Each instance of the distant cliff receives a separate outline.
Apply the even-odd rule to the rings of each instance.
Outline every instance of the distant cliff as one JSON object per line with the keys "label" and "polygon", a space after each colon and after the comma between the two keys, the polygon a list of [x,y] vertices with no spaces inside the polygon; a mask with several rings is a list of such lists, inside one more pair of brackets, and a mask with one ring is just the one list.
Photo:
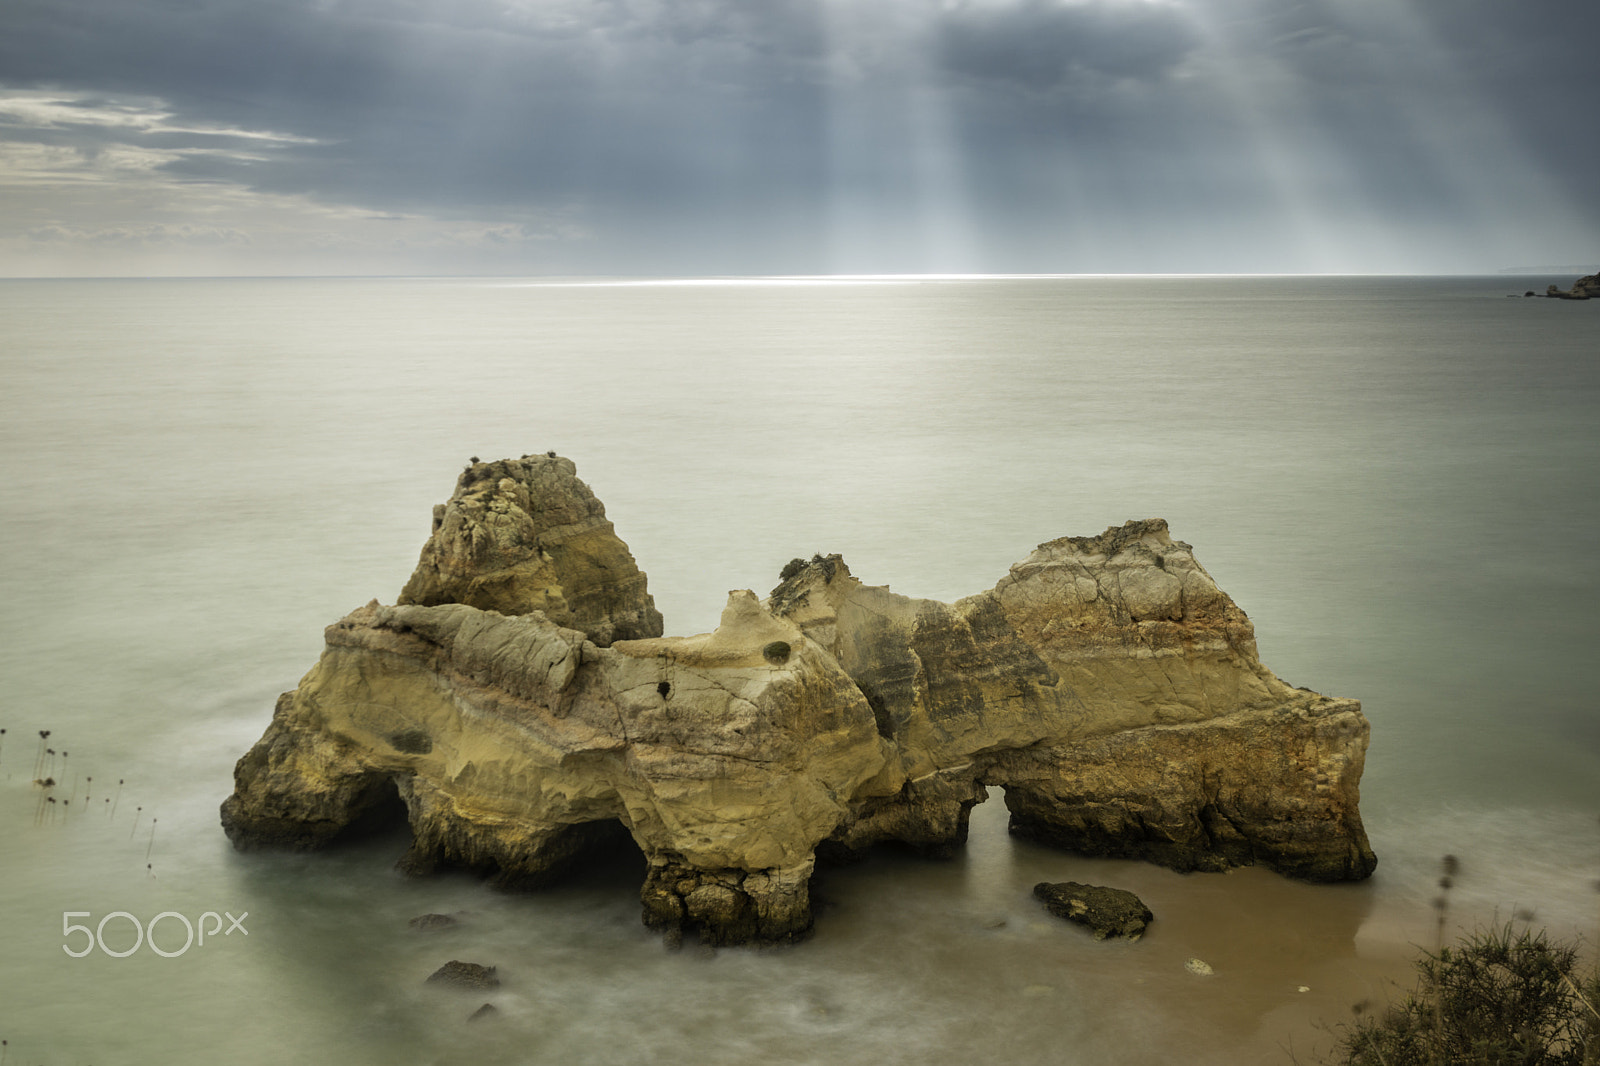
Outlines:
{"label": "distant cliff", "polygon": [[1086,854],[1141,858],[1186,870],[1261,863],[1312,881],[1362,879],[1375,867],[1357,808],[1369,728],[1357,702],[1292,688],[1259,663],[1251,623],[1158,518],[1042,545],[991,590],[951,604],[908,598],[859,582],[837,555],[791,562],[768,600],[734,591],[714,633],[665,639],[642,575],[570,462],[552,455],[473,465],[460,479],[397,606],[366,605],[327,629],[324,655],[293,692],[283,694],[265,735],[239,762],[221,821],[236,846],[320,847],[399,799],[414,837],[404,868],[473,867],[507,884],[534,885],[560,875],[620,824],[649,860],[641,895],[645,923],[720,943],[793,940],[811,929],[809,883],[816,859],[894,840],[939,855],[965,842],[968,813],[992,785],[1005,788],[1013,832]]}
{"label": "distant cliff", "polygon": [[1552,298],[1575,300],[1584,300],[1592,298],[1600,298],[1600,273],[1578,278],[1568,290],[1562,290],[1556,285],[1548,286],[1545,296]]}

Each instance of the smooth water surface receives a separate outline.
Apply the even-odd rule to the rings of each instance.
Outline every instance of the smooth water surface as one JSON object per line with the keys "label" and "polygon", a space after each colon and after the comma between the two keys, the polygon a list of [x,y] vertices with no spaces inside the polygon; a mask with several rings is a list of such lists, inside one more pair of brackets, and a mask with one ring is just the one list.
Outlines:
{"label": "smooth water surface", "polygon": [[[1496,278],[1023,278],[636,283],[491,280],[0,281],[0,527],[4,543],[0,773],[0,1031],[10,1063],[899,1063],[991,1059],[1021,1063],[1283,1062],[1329,1043],[1321,1029],[1405,974],[1411,943],[1432,945],[1440,856],[1462,859],[1446,920],[1452,929],[1528,911],[1558,934],[1600,935],[1600,732],[1591,613],[1600,585],[1600,305],[1510,298]],[[641,563],[671,634],[711,629],[729,589],[768,591],[791,556],[840,551],[861,580],[947,601],[991,586],[1038,542],[1159,515],[1255,621],[1263,661],[1292,683],[1362,700],[1374,727],[1361,806],[1381,864],[1369,883],[1308,887],[1257,869],[1187,877],[1143,864],[1089,861],[1008,839],[999,797],[976,810],[967,854],[943,864],[889,852],[825,877],[815,938],[792,949],[667,952],[638,922],[636,855],[534,896],[499,895],[466,876],[407,881],[390,868],[407,842],[392,836],[323,855],[234,854],[216,822],[235,761],[264,730],[275,698],[316,661],[323,627],[372,598],[393,602],[463,461],[553,449],[573,459]],[[63,912],[137,917],[248,913],[244,928],[176,955],[67,956]],[[1112,883],[1142,893],[1158,920],[1139,944],[1098,943],[1046,915],[1028,892],[1041,879]],[[443,994],[422,979],[451,957],[496,964],[505,983],[494,993]],[[406,919],[433,910],[460,914],[458,929],[416,935]],[[31,784],[41,746],[62,800],[52,807]],[[133,945],[129,918],[103,927],[112,951]],[[182,947],[182,921],[165,918],[157,946]],[[465,1022],[484,1001],[500,1014]]]}

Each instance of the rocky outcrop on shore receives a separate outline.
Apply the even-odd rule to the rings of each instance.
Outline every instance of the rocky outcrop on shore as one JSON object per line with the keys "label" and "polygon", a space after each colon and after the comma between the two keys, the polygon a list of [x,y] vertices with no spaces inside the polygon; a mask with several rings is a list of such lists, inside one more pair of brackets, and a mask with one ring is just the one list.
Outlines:
{"label": "rocky outcrop on shore", "polygon": [[1600,273],[1581,277],[1567,290],[1562,290],[1556,285],[1549,285],[1544,295],[1550,298],[1573,300],[1585,300],[1593,298],[1600,298]]}
{"label": "rocky outcrop on shore", "polygon": [[905,597],[858,581],[838,555],[791,562],[768,600],[735,590],[714,633],[666,639],[638,568],[568,459],[544,456],[472,466],[435,516],[434,531],[398,605],[367,604],[326,629],[323,658],[279,704],[264,736],[240,761],[221,819],[235,846],[319,847],[390,810],[403,811],[414,838],[404,868],[472,867],[515,887],[544,883],[625,833],[649,862],[641,894],[644,921],[675,936],[690,928],[710,943],[790,941],[811,929],[809,886],[816,860],[893,840],[941,856],[961,847],[971,806],[1003,786],[1014,833],[1087,854],[1137,857],[1188,870],[1259,862],[1312,881],[1365,878],[1375,864],[1357,809],[1368,726],[1357,703],[1288,686],[1258,662],[1251,623],[1158,519],[1043,544],[990,590],[951,604]]}

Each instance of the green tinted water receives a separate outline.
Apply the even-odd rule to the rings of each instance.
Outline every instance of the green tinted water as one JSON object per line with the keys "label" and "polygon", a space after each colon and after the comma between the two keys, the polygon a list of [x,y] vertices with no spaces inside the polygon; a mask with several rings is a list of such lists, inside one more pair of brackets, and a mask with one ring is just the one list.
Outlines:
{"label": "green tinted water", "polygon": [[[1315,1017],[1336,1017],[1402,967],[1406,940],[1430,942],[1438,857],[1462,856],[1452,924],[1532,909],[1557,932],[1598,932],[1600,745],[1590,613],[1600,574],[1588,537],[1600,515],[1600,307],[1506,298],[1502,279],[985,279],[883,284],[564,284],[491,281],[105,281],[0,283],[0,527],[7,552],[0,637],[0,1029],[10,1063],[541,1062],[903,1062],[1002,1056],[1018,1062],[1281,1061],[1280,1044],[1313,1045]],[[730,588],[770,589],[790,556],[840,551],[863,581],[948,600],[989,587],[1038,542],[1159,514],[1252,617],[1265,662],[1292,682],[1363,700],[1374,731],[1362,806],[1381,864],[1371,883],[1319,889],[1253,870],[1208,878],[1078,859],[1010,842],[998,802],[978,808],[968,854],[947,865],[888,855],[828,877],[816,938],[794,950],[667,954],[637,922],[637,873],[625,862],[553,893],[503,897],[464,877],[408,882],[390,870],[403,839],[317,856],[235,855],[216,824],[234,761],[264,729],[275,697],[316,661],[323,627],[372,597],[392,603],[463,460],[554,449],[574,459],[646,572],[671,634],[710,629]],[[177,955],[67,956],[63,912],[248,916],[245,929]],[[1109,881],[1143,893],[1159,920],[1140,945],[1101,945],[1046,920],[1027,890],[1042,878]],[[498,964],[506,985],[488,996],[441,996],[421,979],[449,957]],[[30,784],[40,729],[50,729],[66,809],[48,810]],[[462,911],[463,927],[434,939],[407,933],[409,916]],[[166,951],[183,944],[182,922],[165,918],[156,936]],[[114,951],[133,943],[129,920],[104,927]],[[1197,954],[1218,971],[1207,983],[1182,969]],[[500,1017],[463,1022],[486,999]]]}

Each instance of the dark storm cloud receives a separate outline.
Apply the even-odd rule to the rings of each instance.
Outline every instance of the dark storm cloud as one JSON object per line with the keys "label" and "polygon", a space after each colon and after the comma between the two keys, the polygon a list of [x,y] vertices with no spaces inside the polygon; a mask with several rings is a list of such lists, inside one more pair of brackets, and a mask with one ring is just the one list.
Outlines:
{"label": "dark storm cloud", "polygon": [[699,137],[761,138],[750,111],[783,90],[765,84],[772,55],[815,55],[818,38],[799,4],[717,5],[533,4],[523,10],[483,4],[160,3],[137,0],[20,0],[6,8],[0,42],[0,76],[11,86],[45,85],[147,95],[169,101],[186,114],[252,128],[287,128],[321,143],[280,157],[256,179],[266,188],[388,198],[481,201],[606,189],[621,193],[698,178]]}
{"label": "dark storm cloud", "polygon": [[[1600,124],[1580,117],[1600,92],[1600,69],[1594,61],[1594,42],[1600,41],[1600,8],[1539,0],[1508,5],[1494,0],[1421,0],[1373,7],[1323,0],[1308,0],[1274,13],[1271,5],[1250,0],[1239,6],[1240,24],[1267,30],[1301,30],[1275,39],[1256,39],[1261,53],[1274,55],[1304,88],[1307,119],[1337,141],[1341,158],[1389,191],[1397,207],[1416,208],[1423,178],[1437,197],[1452,177],[1500,172],[1513,162],[1536,171],[1561,188],[1590,226],[1600,223],[1593,176],[1600,171]],[[1455,151],[1435,151],[1439,138],[1453,139]],[[1506,142],[1498,145],[1493,134],[1504,131]]]}
{"label": "dark storm cloud", "polygon": [[[170,110],[165,130],[85,123],[0,124],[7,141],[96,152],[131,143],[150,150],[160,173],[388,211],[508,220],[547,209],[580,210],[594,226],[648,241],[711,241],[788,250],[813,246],[832,203],[855,196],[889,229],[912,230],[941,197],[964,196],[975,227],[994,243],[1060,247],[1091,211],[1151,235],[1231,214],[1244,232],[1271,234],[1273,203],[1450,221],[1492,194],[1517,195],[1520,169],[1541,174],[1578,206],[1574,225],[1600,231],[1591,188],[1600,153],[1589,110],[1597,85],[1590,47],[1600,19],[1587,5],[1444,0],[970,0],[941,4],[893,0],[79,0],[9,0],[0,7],[0,88],[61,91],[63,100]],[[937,189],[923,180],[934,163],[949,171]]]}
{"label": "dark storm cloud", "polygon": [[941,59],[952,73],[994,82],[1013,83],[1040,91],[1070,84],[1084,76],[1148,80],[1162,76],[1174,68],[1197,44],[1195,30],[1175,7],[1097,0],[1069,5],[1040,0],[1011,5],[968,3],[949,9],[939,26]]}

